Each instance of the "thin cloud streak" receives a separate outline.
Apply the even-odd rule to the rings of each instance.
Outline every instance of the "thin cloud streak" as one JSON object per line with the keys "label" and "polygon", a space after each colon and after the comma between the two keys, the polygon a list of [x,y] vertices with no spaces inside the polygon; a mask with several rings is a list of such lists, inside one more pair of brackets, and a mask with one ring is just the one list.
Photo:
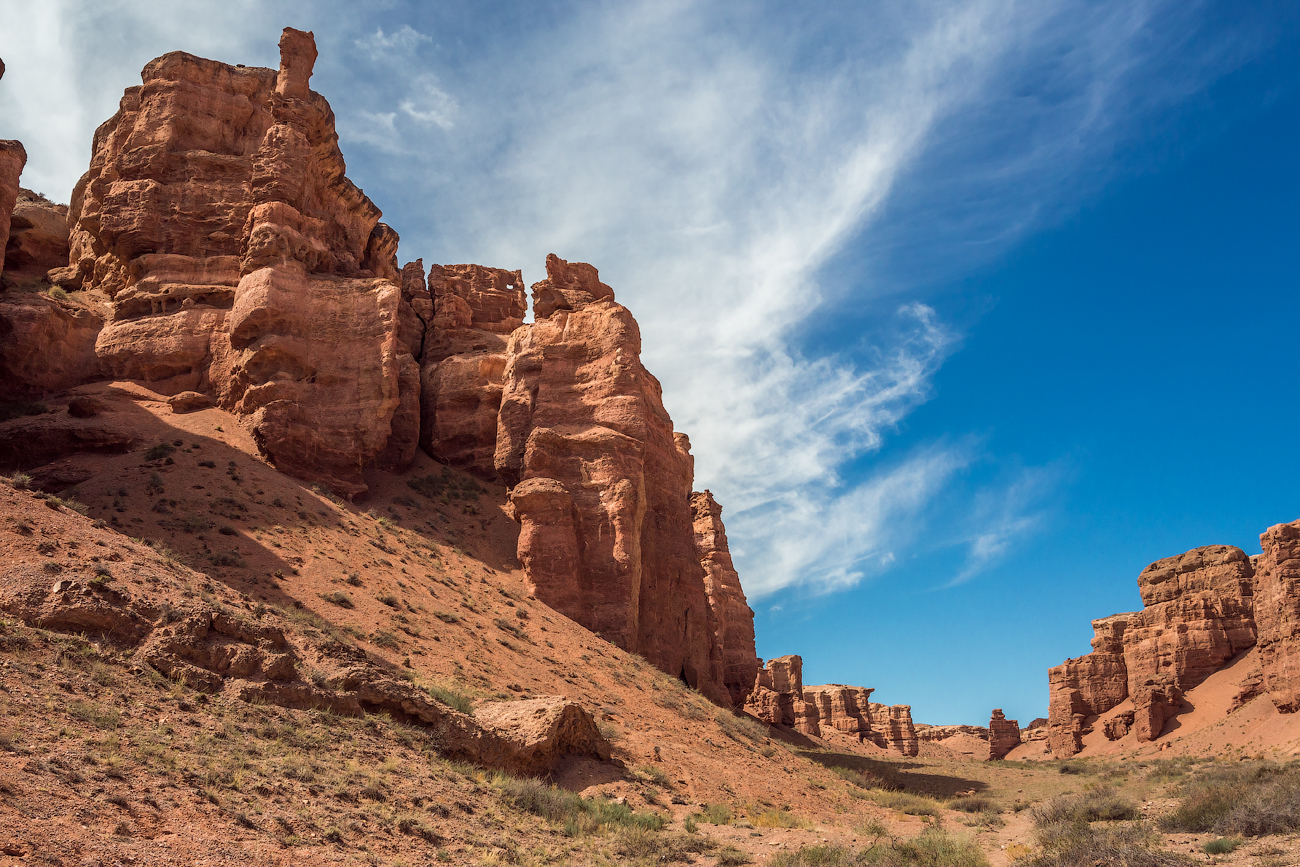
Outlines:
{"label": "thin cloud streak", "polygon": [[[695,445],[698,488],[711,487],[724,506],[746,589],[756,598],[790,587],[841,589],[887,569],[917,535],[947,483],[981,456],[974,445],[930,445],[864,474],[860,458],[881,450],[906,415],[933,395],[933,376],[961,339],[932,307],[908,299],[866,346],[829,353],[808,350],[805,332],[829,312],[897,295],[911,283],[885,262],[915,260],[917,274],[957,270],[995,254],[1083,196],[1080,169],[1107,155],[1147,105],[1131,97],[1196,25],[1196,4],[995,0],[829,5],[822,32],[784,7],[752,10],[705,2],[576,5],[564,18],[522,19],[518,31],[442,33],[420,4],[390,4],[381,17],[348,4],[194,3],[34,4],[3,0],[6,27],[0,45],[11,71],[0,91],[1,135],[23,138],[35,156],[25,182],[58,196],[85,168],[91,130],[110,114],[147,59],[177,48],[233,62],[275,64],[275,36],[284,20],[315,28],[322,50],[316,82],[334,106],[349,168],[403,236],[403,257],[519,268],[535,281],[547,252],[594,263],[642,324],[646,365],[662,379],[667,408]],[[1034,530],[1033,505],[1025,512],[972,508],[961,537],[972,541],[962,581],[977,576]],[[1179,100],[1233,61],[1229,56],[1170,82],[1155,99]],[[847,250],[861,254],[852,280],[828,282],[826,264]],[[454,64],[437,46],[472,41]]]}

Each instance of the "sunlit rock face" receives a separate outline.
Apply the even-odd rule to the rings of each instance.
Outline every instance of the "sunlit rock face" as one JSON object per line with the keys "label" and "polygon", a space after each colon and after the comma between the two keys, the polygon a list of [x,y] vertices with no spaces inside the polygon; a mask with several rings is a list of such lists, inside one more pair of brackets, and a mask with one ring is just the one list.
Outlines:
{"label": "sunlit rock face", "polygon": [[280,70],[238,67],[175,51],[153,61],[142,72],[142,86],[127,89],[117,113],[96,132],[90,169],[76,186],[70,210],[69,266],[51,274],[58,284],[105,294],[112,313],[98,337],[96,351],[103,374],[145,381],[161,392],[198,391],[251,418],[257,444],[278,467],[350,494],[365,490],[361,468],[373,462],[397,468],[410,461],[419,438],[419,370],[411,345],[423,339],[401,334],[401,323],[412,320],[396,262],[397,234],[379,221],[380,210],[346,177],[331,108],[308,87],[317,51],[312,34],[286,28],[282,36]]}
{"label": "sunlit rock face", "polygon": [[[675,437],[658,382],[640,363],[640,331],[630,312],[617,302],[592,265],[566,262],[553,255],[547,258],[547,279],[533,285],[535,323],[515,329],[507,345],[494,460],[495,472],[511,486],[545,485],[513,499],[521,525],[520,556],[539,595],[563,613],[621,647],[639,653],[657,667],[678,676],[719,703],[730,703],[729,695],[717,677],[716,631],[696,544],[690,501],[694,469],[685,437]],[[571,561],[557,554],[572,550]]]}

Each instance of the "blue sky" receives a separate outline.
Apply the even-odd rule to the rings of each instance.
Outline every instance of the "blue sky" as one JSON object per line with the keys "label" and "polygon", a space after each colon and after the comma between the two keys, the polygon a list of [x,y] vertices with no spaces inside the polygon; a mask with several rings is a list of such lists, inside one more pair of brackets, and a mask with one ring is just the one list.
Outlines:
{"label": "blue sky", "polygon": [[312,86],[332,101],[350,173],[402,235],[401,258],[518,268],[537,281],[547,252],[594,263],[643,325],[646,364],[663,380],[667,408],[695,445],[698,483],[718,496],[756,618],[761,656],[802,653],[808,681],[872,685],[880,701],[912,704],[918,722],[982,722],[994,706],[1025,722],[1046,712],[1046,667],[1088,650],[1089,620],[1138,606],[1135,576],[1149,561],[1202,544],[1231,542],[1256,553],[1261,530],[1300,515],[1291,451],[1298,416],[1288,388],[1296,313],[1300,19],[1293,3],[996,1],[843,3],[555,3],[28,2],[1,0],[0,137],[23,139],[30,156],[24,183],[63,201],[88,160],[90,137],[149,58],[177,49],[236,63],[276,66],[279,27],[314,29],[321,54]]}

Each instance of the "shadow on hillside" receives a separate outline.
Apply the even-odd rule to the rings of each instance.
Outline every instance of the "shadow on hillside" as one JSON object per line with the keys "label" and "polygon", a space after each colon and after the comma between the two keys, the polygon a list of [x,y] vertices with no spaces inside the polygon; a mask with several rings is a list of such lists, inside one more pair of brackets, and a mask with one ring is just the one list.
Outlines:
{"label": "shadow on hillside", "polygon": [[830,769],[842,768],[864,774],[881,781],[883,788],[896,788],[904,792],[947,798],[963,793],[978,792],[989,788],[986,782],[945,774],[920,772],[916,769],[931,767],[921,762],[909,761],[900,762],[873,758],[854,754],[805,749],[797,751],[799,755]]}
{"label": "shadow on hillside", "polygon": [[[299,543],[313,570],[338,579],[379,566],[407,571],[418,581],[429,565],[395,543],[391,532],[375,532],[381,517],[415,535],[411,543],[458,550],[490,567],[508,571],[511,558],[465,528],[480,520],[485,530],[492,502],[440,504],[407,487],[406,479],[445,471],[421,452],[412,471],[402,476],[368,472],[381,484],[360,503],[346,502],[282,472],[216,437],[188,431],[167,421],[144,408],[129,390],[98,382],[45,400],[51,411],[36,418],[43,431],[28,431],[27,439],[45,444],[17,468],[29,472],[43,489],[86,503],[88,514],[124,535],[152,544],[192,569],[252,600],[293,610],[309,606],[330,621],[330,609],[294,587],[294,577],[308,563],[290,548]],[[72,418],[65,409],[69,398],[88,393],[102,404],[105,411],[88,419]],[[351,539],[364,546],[364,560],[342,556],[327,543],[329,537]],[[95,430],[107,441],[130,445],[92,453],[84,448],[85,430]],[[214,409],[221,417],[186,426],[208,430],[218,424],[233,432],[239,420]],[[464,509],[487,512],[483,519],[460,513]]]}

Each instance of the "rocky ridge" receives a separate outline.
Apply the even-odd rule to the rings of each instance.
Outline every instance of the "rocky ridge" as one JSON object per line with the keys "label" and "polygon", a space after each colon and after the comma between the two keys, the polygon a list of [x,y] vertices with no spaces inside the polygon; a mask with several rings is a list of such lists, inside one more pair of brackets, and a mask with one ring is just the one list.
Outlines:
{"label": "rocky ridge", "polygon": [[1293,539],[1300,538],[1300,522],[1274,526],[1260,536],[1263,553],[1255,562],[1236,546],[1206,546],[1150,564],[1137,578],[1144,609],[1093,621],[1093,652],[1050,669],[1049,747],[1058,758],[1077,754],[1099,715],[1109,714],[1102,724],[1107,740],[1120,740],[1132,732],[1139,743],[1157,740],[1176,717],[1187,709],[1183,695],[1258,645],[1258,672],[1246,678],[1232,709],[1242,706],[1256,694],[1266,693],[1280,712],[1292,713],[1300,706],[1300,694],[1294,674],[1295,608],[1296,589],[1292,580],[1297,555]]}

